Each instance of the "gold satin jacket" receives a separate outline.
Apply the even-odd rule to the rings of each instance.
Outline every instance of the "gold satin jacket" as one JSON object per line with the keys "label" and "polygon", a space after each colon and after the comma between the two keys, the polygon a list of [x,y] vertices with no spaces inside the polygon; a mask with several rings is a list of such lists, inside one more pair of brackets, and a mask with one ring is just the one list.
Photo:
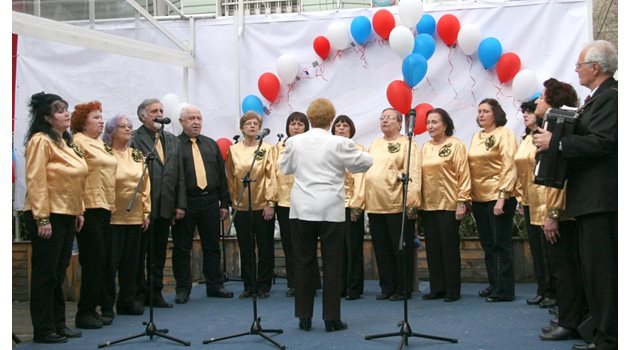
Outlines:
{"label": "gold satin jacket", "polygon": [[[267,143],[263,143],[256,157],[252,171],[250,175],[251,181],[251,188],[252,206],[253,210],[260,210],[266,207],[275,207],[278,195],[276,176],[276,167],[273,146]],[[240,193],[243,185],[242,180],[252,163],[256,146],[252,147],[245,146],[243,142],[231,145],[229,149],[226,162],[226,167],[228,186],[233,207],[237,205]],[[239,207],[234,209],[241,211],[248,211],[248,197],[247,190],[245,190]]]}
{"label": "gold satin jacket", "polygon": [[280,141],[274,146],[274,150],[275,162],[274,160],[278,193],[277,196],[277,205],[284,207],[290,207],[290,195],[291,191],[294,181],[294,175],[283,175],[279,168],[279,163],[283,154],[285,150],[285,145],[284,141]]}
{"label": "gold satin jacket", "polygon": [[148,174],[145,174],[141,189],[136,196],[132,209],[127,212],[127,208],[144,169],[144,158],[142,153],[138,150],[129,147],[124,151],[120,151],[113,149],[113,152],[118,164],[115,179],[116,183],[115,188],[115,208],[112,214],[110,223],[114,225],[139,225],[143,224],[143,219],[149,215],[151,211],[150,180]]}
{"label": "gold satin jacket", "polygon": [[[345,207],[357,210],[363,211],[365,208],[365,173],[359,173],[353,174],[346,170],[345,175],[344,185],[345,195]],[[355,144],[358,149],[364,152],[367,151],[365,147],[359,144]]]}
{"label": "gold satin jacket", "polygon": [[116,197],[115,194],[117,161],[113,154],[112,148],[99,139],[94,139],[82,133],[77,133],[73,135],[73,142],[82,148],[84,152],[84,158],[88,166],[88,175],[86,181],[83,197],[85,209],[102,208],[110,211],[114,211]]}

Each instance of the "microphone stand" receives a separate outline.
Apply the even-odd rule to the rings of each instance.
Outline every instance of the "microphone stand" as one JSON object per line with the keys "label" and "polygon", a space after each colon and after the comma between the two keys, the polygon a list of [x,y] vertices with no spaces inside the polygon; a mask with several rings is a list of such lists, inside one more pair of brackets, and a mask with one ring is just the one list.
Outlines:
{"label": "microphone stand", "polygon": [[[252,162],[246,174],[242,179],[243,185],[239,194],[238,201],[235,208],[239,208],[241,202],[246,188],[248,195],[248,209],[250,220],[250,236],[252,240],[252,261],[253,267],[252,280],[253,294],[252,298],[253,308],[253,321],[249,331],[218,338],[212,338],[202,341],[203,344],[249,335],[258,335],[270,342],[278,348],[282,350],[286,348],[263,333],[270,333],[279,334],[283,333],[283,329],[263,329],[260,323],[261,319],[258,315],[257,308],[257,290],[256,286],[257,276],[256,248],[256,236],[254,230],[254,216],[252,204],[251,189],[251,182],[254,181],[250,177],[258,153],[262,144],[264,136],[259,136],[259,140],[257,148],[253,155]],[[230,220],[229,229],[231,228],[238,210],[235,210]]]}
{"label": "microphone stand", "polygon": [[[141,333],[116,340],[98,344],[98,348],[106,347],[118,343],[148,335],[151,340],[155,336],[165,338],[179,343],[186,346],[190,346],[192,342],[179,339],[166,334],[170,331],[167,329],[158,329],[154,322],[153,291],[153,284],[154,280],[153,271],[153,245],[154,223],[150,223],[148,238],[149,252],[148,250],[149,268],[149,321],[144,321],[142,325],[146,325],[145,331]],[[155,158],[154,156],[159,135],[158,134],[152,148],[145,157],[145,162],[143,171],[130,201],[126,210],[128,212],[132,209],[138,194],[144,182],[144,178],[150,166]],[[161,123],[159,134],[163,133],[164,123]],[[150,215],[152,219],[154,218]]]}
{"label": "microphone stand", "polygon": [[403,270],[402,274],[403,284],[403,320],[398,323],[400,330],[395,332],[364,336],[366,340],[398,336],[402,337],[397,350],[401,350],[406,344],[408,347],[408,341],[409,337],[418,337],[451,342],[452,343],[458,343],[457,339],[443,337],[416,333],[412,331],[411,327],[408,321],[408,308],[407,285],[406,259],[405,248],[406,244],[404,240],[405,224],[407,217],[407,209],[406,211],[408,192],[408,184],[410,180],[409,171],[411,163],[411,145],[413,138],[413,132],[416,116],[415,110],[411,109],[408,113],[409,120],[408,139],[407,162],[407,166],[404,172],[398,180],[402,182],[403,188],[402,195],[402,223],[398,249],[399,249],[402,261]]}

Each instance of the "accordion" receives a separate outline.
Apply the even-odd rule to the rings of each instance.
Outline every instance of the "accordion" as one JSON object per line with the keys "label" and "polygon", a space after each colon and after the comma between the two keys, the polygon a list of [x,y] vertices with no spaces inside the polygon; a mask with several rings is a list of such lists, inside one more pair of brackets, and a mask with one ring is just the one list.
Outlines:
{"label": "accordion", "polygon": [[536,154],[536,158],[534,170],[534,183],[540,185],[562,189],[566,180],[567,168],[567,164],[566,159],[562,158],[559,152],[559,145],[561,137],[573,135],[579,114],[576,110],[562,109],[552,109],[547,110],[544,118],[542,128],[553,133],[547,150]]}

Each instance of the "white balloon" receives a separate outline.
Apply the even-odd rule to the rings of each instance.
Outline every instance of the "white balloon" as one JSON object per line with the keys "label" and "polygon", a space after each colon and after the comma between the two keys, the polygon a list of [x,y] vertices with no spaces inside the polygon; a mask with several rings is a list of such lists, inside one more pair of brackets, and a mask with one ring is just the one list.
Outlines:
{"label": "white balloon", "polygon": [[512,88],[515,99],[523,101],[527,101],[537,92],[538,88],[538,82],[536,74],[532,70],[525,69],[518,72],[513,79],[512,84]]}
{"label": "white balloon", "polygon": [[276,69],[279,77],[281,81],[285,84],[292,84],[298,74],[299,66],[297,61],[293,55],[287,54],[283,54],[277,59],[276,64]]}
{"label": "white balloon", "polygon": [[422,0],[401,0],[398,4],[398,13],[401,20],[403,24],[409,28],[414,28],[422,16],[423,12],[423,4]]}
{"label": "white balloon", "polygon": [[470,24],[464,24],[460,29],[458,33],[458,44],[462,51],[467,55],[471,55],[476,52],[482,39],[482,34],[480,30],[476,25]]}
{"label": "white balloon", "polygon": [[409,54],[413,52],[415,41],[412,33],[407,27],[403,26],[396,26],[390,34],[389,40],[390,46],[398,56],[402,59],[406,58]]}
{"label": "white balloon", "polygon": [[179,110],[177,110],[177,106],[181,101],[180,97],[173,93],[168,93],[161,98],[160,101],[164,110],[164,116],[173,119],[173,118],[177,119],[179,116]]}
{"label": "white balloon", "polygon": [[331,47],[337,50],[343,50],[347,48],[350,44],[350,33],[349,28],[347,24],[341,21],[335,21],[328,26],[325,36],[327,37],[330,43]]}

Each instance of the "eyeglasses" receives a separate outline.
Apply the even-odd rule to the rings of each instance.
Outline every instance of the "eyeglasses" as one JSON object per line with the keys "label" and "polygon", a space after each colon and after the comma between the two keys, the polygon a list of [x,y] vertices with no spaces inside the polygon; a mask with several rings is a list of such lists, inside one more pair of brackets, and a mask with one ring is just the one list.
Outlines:
{"label": "eyeglasses", "polygon": [[393,115],[383,115],[378,118],[382,121],[385,120],[397,120],[397,116]]}
{"label": "eyeglasses", "polygon": [[594,64],[598,62],[587,61],[585,62],[577,62],[575,63],[575,67],[576,69],[580,67],[581,65],[590,64]]}
{"label": "eyeglasses", "polygon": [[250,122],[246,122],[242,125],[247,126],[258,126],[261,124],[256,121],[248,121]]}

